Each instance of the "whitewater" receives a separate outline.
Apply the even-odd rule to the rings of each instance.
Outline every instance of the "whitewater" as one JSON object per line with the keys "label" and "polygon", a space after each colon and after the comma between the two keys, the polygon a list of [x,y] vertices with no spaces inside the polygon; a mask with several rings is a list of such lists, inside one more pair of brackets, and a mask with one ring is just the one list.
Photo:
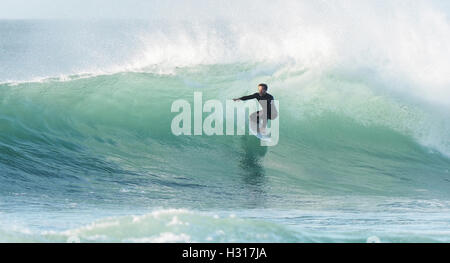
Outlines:
{"label": "whitewater", "polygon": [[[0,242],[450,242],[450,50],[450,8],[438,1],[266,1],[214,3],[193,1],[145,19],[53,20],[0,20]],[[204,100],[226,100],[254,93],[259,83],[267,83],[271,94],[279,101],[279,143],[272,147],[263,147],[255,136],[174,136],[170,124],[177,113],[170,112],[172,103],[180,99],[193,102],[195,92],[201,92]]]}

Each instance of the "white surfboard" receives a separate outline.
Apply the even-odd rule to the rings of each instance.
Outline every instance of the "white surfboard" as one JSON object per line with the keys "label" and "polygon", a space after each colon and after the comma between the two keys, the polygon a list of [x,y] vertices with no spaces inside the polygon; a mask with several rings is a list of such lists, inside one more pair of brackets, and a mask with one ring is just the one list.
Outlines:
{"label": "white surfboard", "polygon": [[271,139],[271,135],[269,134],[266,135],[266,134],[259,133],[253,130],[252,125],[249,125],[249,129],[250,133],[261,140],[266,141],[270,141]]}

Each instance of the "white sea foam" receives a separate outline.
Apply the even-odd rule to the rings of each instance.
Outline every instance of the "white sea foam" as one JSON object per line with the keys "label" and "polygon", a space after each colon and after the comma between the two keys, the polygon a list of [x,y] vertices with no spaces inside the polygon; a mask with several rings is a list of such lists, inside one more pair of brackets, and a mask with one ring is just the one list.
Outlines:
{"label": "white sea foam", "polygon": [[[6,61],[9,67],[0,71],[0,80],[4,82],[19,74],[24,80],[43,81],[49,77],[38,77],[48,67],[48,71],[44,76],[54,77],[60,75],[59,80],[70,80],[69,75],[88,76],[133,71],[148,71],[160,74],[173,74],[176,67],[190,67],[203,64],[219,64],[249,62],[279,63],[283,67],[312,70],[321,72],[336,71],[358,74],[366,72],[375,79],[388,83],[391,89],[435,103],[450,106],[450,25],[447,10],[442,8],[438,1],[346,1],[282,1],[275,4],[270,1],[234,1],[226,3],[192,1],[167,8],[170,4],[161,6],[161,13],[166,6],[167,17],[151,22],[116,22],[108,27],[106,23],[67,23],[67,28],[62,26],[68,36],[65,41],[49,38],[46,46],[30,45],[30,51],[21,55],[35,66],[25,67]],[[60,28],[48,23],[38,28],[48,34],[58,36]],[[40,58],[50,56],[57,65],[49,64]],[[18,55],[15,51],[5,50],[6,54]],[[37,35],[32,41],[43,42]],[[115,28],[114,35],[109,28]],[[205,6],[210,7],[206,13]]]}

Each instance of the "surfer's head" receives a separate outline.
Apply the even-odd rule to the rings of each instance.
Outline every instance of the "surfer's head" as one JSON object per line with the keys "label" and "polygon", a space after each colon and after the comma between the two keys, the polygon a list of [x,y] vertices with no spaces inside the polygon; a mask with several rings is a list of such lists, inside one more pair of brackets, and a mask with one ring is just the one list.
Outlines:
{"label": "surfer's head", "polygon": [[262,83],[258,85],[259,94],[262,95],[264,95],[267,91],[268,87],[267,84]]}

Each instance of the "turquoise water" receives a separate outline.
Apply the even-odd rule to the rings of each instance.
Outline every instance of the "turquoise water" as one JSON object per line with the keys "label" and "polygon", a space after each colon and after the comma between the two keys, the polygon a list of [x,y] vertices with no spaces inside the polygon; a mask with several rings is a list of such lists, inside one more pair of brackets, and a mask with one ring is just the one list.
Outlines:
{"label": "turquoise water", "polygon": [[[448,117],[448,77],[440,76],[439,83],[407,77],[406,71],[398,74],[402,79],[392,78],[370,61],[364,66],[331,63],[325,58],[334,57],[328,44],[310,52],[317,59],[308,64],[303,52],[293,55],[291,46],[267,56],[268,48],[261,47],[261,54],[267,55],[263,60],[254,60],[254,53],[237,49],[244,42],[236,40],[240,33],[222,21],[204,28],[174,25],[152,36],[159,23],[135,22],[100,22],[0,21],[1,33],[8,37],[0,40],[2,62],[0,92],[0,242],[373,242],[450,242],[450,123]],[[176,114],[169,111],[174,100],[183,99],[192,102],[194,92],[202,92],[204,100],[218,98],[222,101],[254,92],[259,82],[268,82],[270,92],[280,103],[280,140],[275,147],[262,147],[254,136],[174,136],[171,131],[171,121]],[[145,41],[136,36],[126,45],[120,36],[146,33]],[[179,36],[181,28],[189,32],[190,40]],[[80,46],[68,45],[81,35]],[[48,44],[33,45],[36,38]],[[429,93],[441,90],[438,97]],[[232,46],[236,57],[227,49]],[[391,57],[394,69],[397,61]]]}

